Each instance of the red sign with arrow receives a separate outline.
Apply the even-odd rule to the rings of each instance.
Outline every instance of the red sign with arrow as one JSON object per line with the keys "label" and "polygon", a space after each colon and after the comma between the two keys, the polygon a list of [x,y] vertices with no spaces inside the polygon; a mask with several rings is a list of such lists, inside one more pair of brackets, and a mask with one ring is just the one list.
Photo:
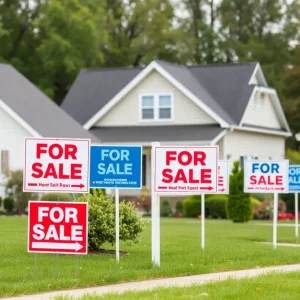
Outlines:
{"label": "red sign with arrow", "polygon": [[88,203],[84,202],[58,202],[36,201],[30,201],[29,204],[28,233],[28,252],[58,253],[71,254],[87,254],[88,242]]}
{"label": "red sign with arrow", "polygon": [[26,192],[41,192],[45,191],[58,192],[83,193],[88,193],[89,189],[89,180],[90,140],[86,139],[64,139],[44,138],[40,139],[34,138],[25,138],[25,160],[24,183],[23,190]]}
{"label": "red sign with arrow", "polygon": [[180,195],[181,194],[196,194],[200,192],[208,192],[210,193],[217,192],[217,172],[218,150],[218,146],[181,147],[159,146],[154,149],[155,153],[154,162],[155,160],[154,176],[154,192]]}

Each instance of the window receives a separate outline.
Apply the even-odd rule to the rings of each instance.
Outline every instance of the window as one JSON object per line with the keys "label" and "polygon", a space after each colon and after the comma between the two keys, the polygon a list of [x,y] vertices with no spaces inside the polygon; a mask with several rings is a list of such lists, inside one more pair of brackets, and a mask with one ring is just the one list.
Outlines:
{"label": "window", "polygon": [[141,95],[141,121],[169,121],[173,119],[173,113],[174,115],[173,108],[173,96],[170,94],[155,93],[157,94],[145,94]]}
{"label": "window", "polygon": [[1,153],[1,172],[2,174],[6,174],[8,172],[9,168],[9,154],[8,150],[2,150]]}

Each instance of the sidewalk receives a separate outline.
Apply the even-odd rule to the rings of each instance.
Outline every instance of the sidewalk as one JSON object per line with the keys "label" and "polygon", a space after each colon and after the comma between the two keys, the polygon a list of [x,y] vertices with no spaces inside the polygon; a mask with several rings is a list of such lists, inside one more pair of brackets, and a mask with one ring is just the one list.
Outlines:
{"label": "sidewalk", "polygon": [[187,286],[195,284],[204,284],[213,281],[225,280],[230,278],[237,279],[248,277],[253,277],[271,272],[287,272],[300,271],[300,264],[296,264],[292,265],[278,266],[259,268],[246,270],[225,272],[179,277],[159,279],[135,282],[131,282],[119,284],[97,287],[68,290],[56,291],[33,295],[5,298],[0,298],[2,300],[53,300],[54,297],[59,296],[72,296],[77,299],[87,293],[91,294],[95,293],[99,295],[115,292],[119,293],[131,290],[137,290],[135,291],[146,290],[160,287],[183,286]]}

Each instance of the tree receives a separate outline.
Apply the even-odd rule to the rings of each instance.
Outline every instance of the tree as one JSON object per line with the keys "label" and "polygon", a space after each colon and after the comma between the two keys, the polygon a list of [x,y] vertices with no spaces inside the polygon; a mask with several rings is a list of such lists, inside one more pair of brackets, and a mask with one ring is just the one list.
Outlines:
{"label": "tree", "polygon": [[108,0],[106,10],[106,25],[108,33],[108,47],[104,48],[106,66],[135,66],[147,64],[154,59],[163,57],[167,58],[165,53],[172,49],[172,45],[176,39],[176,35],[178,31],[174,29],[172,24],[174,19],[174,9],[169,0],[149,0],[145,1],[135,0],[126,1],[118,0]]}
{"label": "tree", "polygon": [[244,171],[239,166],[239,161],[235,161],[230,178],[229,188],[230,188],[227,205],[226,210],[227,208],[227,218],[232,220],[234,222],[246,222],[252,219],[252,209],[250,197],[250,194],[244,193],[243,189],[244,185],[243,183],[244,179]]}
{"label": "tree", "polygon": [[43,14],[39,19],[37,23],[38,27],[37,37],[40,41],[37,51],[37,56],[40,63],[40,68],[41,72],[38,84],[44,91],[58,103],[61,102],[79,72],[83,68],[89,68],[103,65],[103,55],[100,48],[106,43],[105,36],[102,28],[104,16],[104,10],[100,7],[92,11],[88,5],[82,4],[80,0],[53,0],[46,4],[43,10]]}

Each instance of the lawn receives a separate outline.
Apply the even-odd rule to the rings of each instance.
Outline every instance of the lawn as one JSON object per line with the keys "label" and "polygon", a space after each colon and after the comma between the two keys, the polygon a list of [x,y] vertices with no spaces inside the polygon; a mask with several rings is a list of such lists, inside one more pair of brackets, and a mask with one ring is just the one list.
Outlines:
{"label": "lawn", "polygon": [[[202,252],[200,246],[200,219],[161,219],[161,268],[152,268],[151,259],[151,224],[147,222],[146,230],[141,237],[141,243],[130,246],[121,242],[121,251],[127,251],[129,255],[121,257],[120,263],[115,263],[115,255],[92,255],[82,256],[27,253],[27,217],[0,217],[0,255],[1,259],[0,272],[0,297],[54,290],[94,286],[129,281],[143,280],[153,278],[188,275],[275,265],[296,263],[300,262],[300,252],[298,248],[278,247],[276,251],[272,251],[272,246],[256,243],[255,240],[266,241],[272,241],[272,227],[266,226],[254,226],[252,222],[245,224],[234,224],[230,221],[208,220],[206,228],[206,251]],[[293,227],[278,227],[278,241],[295,242]],[[106,245],[105,249],[114,249],[111,245]],[[78,262],[78,275],[75,269]]]}
{"label": "lawn", "polygon": [[[202,285],[180,288],[181,287],[169,288],[158,288],[151,291],[134,292],[128,292],[121,294],[106,294],[102,296],[88,295],[82,297],[80,300],[121,300],[158,299],[171,300],[176,299],[181,300],[202,299],[216,299],[220,300],[224,299],[237,300],[243,299],[252,300],[252,299],[257,300],[261,299],[266,300],[282,299],[295,300],[299,300],[300,290],[299,282],[300,278],[300,272],[292,272],[294,273],[275,274],[265,275],[254,278],[243,279],[239,280],[229,280]],[[69,297],[56,297],[55,300],[72,300],[75,298]]]}

